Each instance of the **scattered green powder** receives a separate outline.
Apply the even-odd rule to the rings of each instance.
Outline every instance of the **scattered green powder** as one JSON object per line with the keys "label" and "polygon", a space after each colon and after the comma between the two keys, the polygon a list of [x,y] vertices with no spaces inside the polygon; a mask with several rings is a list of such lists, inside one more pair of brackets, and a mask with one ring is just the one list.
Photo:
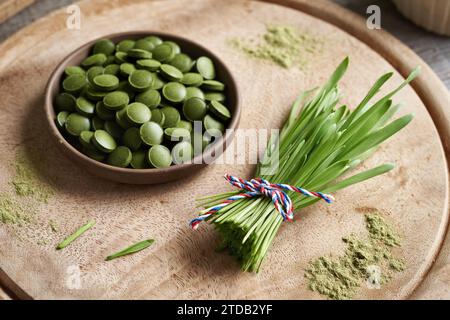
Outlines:
{"label": "scattered green powder", "polygon": [[27,209],[21,204],[17,202],[8,194],[2,193],[0,196],[0,222],[4,224],[16,224],[20,226],[26,223],[31,221],[31,219]]}
{"label": "scattered green powder", "polygon": [[380,215],[376,214],[367,214],[366,217],[367,224],[367,228],[372,239],[377,240],[382,242],[386,245],[392,247],[396,246],[400,246],[400,238],[396,233],[392,226],[388,225],[385,221]]}
{"label": "scattered green powder", "polygon": [[[369,233],[369,237],[360,237],[353,234],[342,239],[346,244],[344,255],[336,257],[330,256],[321,257],[311,262],[305,272],[305,276],[309,281],[309,285],[310,289],[330,298],[338,300],[350,299],[356,294],[359,287],[366,281],[374,285],[382,285],[388,282],[391,278],[393,272],[399,272],[405,270],[405,264],[403,260],[394,257],[392,253],[392,247],[400,247],[400,238],[391,226],[377,213],[366,214],[366,226]],[[374,277],[374,269],[379,271],[379,277]]]}
{"label": "scattered green powder", "polygon": [[404,271],[406,268],[406,264],[404,260],[403,259],[399,259],[392,257],[393,258],[389,259],[389,267],[393,270],[399,272]]}
{"label": "scattered green powder", "polygon": [[13,178],[12,183],[15,189],[17,195],[22,196],[27,196],[32,197],[37,200],[41,202],[47,203],[49,199],[53,194],[53,190],[49,186],[42,183],[37,172],[35,165],[31,159],[22,153],[17,153],[14,164],[15,173]]}
{"label": "scattered green powder", "polygon": [[251,57],[259,59],[268,60],[285,68],[290,68],[293,66],[304,67],[308,61],[316,54],[322,51],[324,40],[310,35],[305,32],[300,33],[294,28],[290,26],[276,25],[270,25],[266,27],[266,33],[256,39],[252,39],[234,38],[230,40],[231,45],[247,54]]}
{"label": "scattered green powder", "polygon": [[49,225],[52,231],[54,232],[58,232],[58,228],[59,229],[55,221],[54,220],[50,220],[49,223]]}
{"label": "scattered green powder", "polygon": [[[43,181],[38,172],[37,166],[45,164],[45,162],[38,156],[36,152],[26,152],[26,155],[24,150],[17,152],[14,160],[11,165],[14,170],[14,174],[9,184],[13,187],[13,192],[5,192],[0,194],[0,224],[10,224],[21,228],[26,223],[30,223],[34,221],[34,216],[37,211],[38,206],[42,203],[47,203],[49,199],[54,193],[53,189]],[[43,241],[38,241],[39,244],[43,244]],[[23,238],[17,234],[20,239]]]}

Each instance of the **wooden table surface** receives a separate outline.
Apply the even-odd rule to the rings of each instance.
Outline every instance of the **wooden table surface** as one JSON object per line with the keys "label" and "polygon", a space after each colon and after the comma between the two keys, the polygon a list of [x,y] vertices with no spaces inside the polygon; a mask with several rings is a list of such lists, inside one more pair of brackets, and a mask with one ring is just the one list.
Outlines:
{"label": "wooden table surface", "polygon": [[[362,15],[366,15],[365,11],[368,5],[376,4],[380,6],[382,13],[381,19],[382,27],[394,35],[410,47],[430,65],[449,89],[450,87],[450,38],[448,38],[430,33],[419,28],[404,18],[397,12],[393,3],[389,0],[333,0],[336,2]],[[52,11],[59,8],[70,5],[75,0],[61,0],[57,1],[49,0],[41,0],[35,2],[20,12],[5,21],[0,23],[0,42],[1,42],[20,29]],[[0,286],[0,300],[10,298],[10,294],[6,294]]]}

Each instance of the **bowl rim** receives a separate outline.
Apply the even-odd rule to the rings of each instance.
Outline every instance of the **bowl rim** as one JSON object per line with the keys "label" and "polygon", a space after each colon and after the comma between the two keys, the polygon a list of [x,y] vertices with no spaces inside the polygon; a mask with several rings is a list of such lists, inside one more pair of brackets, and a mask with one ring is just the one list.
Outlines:
{"label": "bowl rim", "polygon": [[[47,83],[45,90],[45,101],[44,106],[47,121],[49,125],[50,133],[57,138],[58,142],[64,146],[72,155],[77,157],[81,160],[104,169],[124,174],[141,174],[145,173],[166,174],[184,170],[192,167],[213,164],[217,158],[227,149],[227,144],[234,138],[234,132],[238,127],[241,115],[240,96],[236,80],[226,64],[214,53],[209,49],[202,45],[194,41],[184,37],[170,33],[158,31],[146,30],[118,32],[104,35],[93,39],[72,51],[59,62],[51,74]],[[78,150],[68,142],[57,127],[54,118],[56,111],[53,104],[54,100],[52,92],[52,88],[59,85],[60,79],[64,71],[66,62],[76,56],[81,52],[93,46],[96,41],[103,39],[110,39],[114,42],[116,38],[128,37],[145,36],[149,36],[153,35],[170,40],[185,42],[196,47],[221,65],[221,68],[227,73],[230,83],[235,97],[235,110],[226,129],[225,134],[212,144],[212,150],[208,148],[208,153],[213,153],[216,155],[213,162],[209,163],[205,163],[201,161],[205,155],[205,151],[195,156],[190,163],[172,165],[166,168],[155,168],[137,169],[116,167],[93,159],[87,156]]]}

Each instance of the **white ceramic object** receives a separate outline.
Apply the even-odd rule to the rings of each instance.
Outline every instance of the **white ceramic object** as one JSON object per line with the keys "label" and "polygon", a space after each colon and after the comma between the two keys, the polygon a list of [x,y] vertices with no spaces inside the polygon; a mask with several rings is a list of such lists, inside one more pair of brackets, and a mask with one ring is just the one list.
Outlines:
{"label": "white ceramic object", "polygon": [[418,25],[430,31],[445,35],[450,36],[450,0],[393,0],[400,12],[406,17]]}

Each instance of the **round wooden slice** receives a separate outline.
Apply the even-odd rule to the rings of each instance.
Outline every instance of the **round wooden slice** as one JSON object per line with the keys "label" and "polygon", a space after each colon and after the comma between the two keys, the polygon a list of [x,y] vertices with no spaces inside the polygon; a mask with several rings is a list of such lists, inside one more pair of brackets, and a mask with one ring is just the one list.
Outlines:
{"label": "round wooden slice", "polygon": [[[1,192],[12,192],[13,163],[17,152],[40,155],[35,165],[41,179],[56,191],[48,203],[39,205],[31,222],[22,226],[0,225],[0,279],[22,298],[138,298],[195,299],[206,298],[229,299],[305,299],[322,297],[308,289],[304,271],[310,260],[331,253],[339,254],[344,247],[341,238],[353,232],[365,232],[363,210],[378,210],[398,229],[403,239],[403,246],[396,253],[405,257],[407,270],[398,274],[381,290],[359,289],[357,298],[395,299],[408,297],[424,278],[441,246],[448,221],[448,174],[442,141],[447,144],[449,112],[442,108],[449,100],[446,90],[424,63],[398,42],[383,32],[362,30],[363,23],[353,15],[324,1],[281,1],[277,4],[237,0],[109,1],[80,1],[81,29],[68,29],[65,24],[70,14],[60,10],[34,23],[0,45],[0,95],[1,99],[0,128]],[[133,186],[113,183],[91,176],[62,156],[50,141],[43,114],[43,99],[46,82],[59,61],[76,48],[95,38],[112,33],[133,30],[163,31],[184,36],[210,48],[228,65],[238,82],[243,105],[241,128],[278,128],[284,122],[291,104],[300,91],[322,85],[345,55],[352,61],[341,85],[344,96],[341,102],[353,107],[363,98],[374,81],[384,72],[395,71],[383,93],[399,84],[414,65],[422,64],[425,71],[412,87],[407,87],[394,98],[395,102],[405,102],[401,114],[414,113],[416,117],[411,124],[388,142],[362,165],[365,169],[387,162],[396,163],[396,170],[335,194],[337,201],[332,205],[319,204],[297,212],[295,223],[285,223],[276,238],[259,274],[241,272],[235,260],[227,254],[214,252],[219,240],[212,226],[204,225],[194,233],[188,226],[188,221],[197,214],[194,198],[230,189],[221,176],[226,173],[250,178],[255,166],[219,164],[210,166],[194,177],[169,184],[150,186]],[[249,58],[230,46],[228,40],[234,37],[255,37],[265,32],[266,24],[290,25],[324,41],[323,50],[309,59],[303,69],[283,69],[269,62]],[[155,244],[145,251],[125,258],[104,262],[105,256],[146,238],[155,238]],[[55,251],[55,244],[91,218],[97,222],[95,227],[63,251]],[[60,226],[54,233],[48,225],[51,219]]]}

